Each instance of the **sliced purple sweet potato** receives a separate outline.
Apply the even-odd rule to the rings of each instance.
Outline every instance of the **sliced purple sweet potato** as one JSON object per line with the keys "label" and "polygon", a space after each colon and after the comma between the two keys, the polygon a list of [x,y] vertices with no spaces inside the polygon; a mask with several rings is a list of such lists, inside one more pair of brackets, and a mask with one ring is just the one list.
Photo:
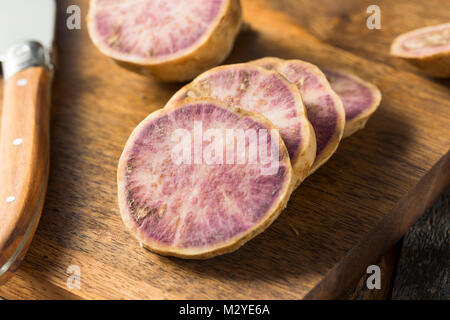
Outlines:
{"label": "sliced purple sweet potato", "polygon": [[88,31],[93,42],[102,53],[112,58],[124,67],[146,75],[151,74],[164,81],[174,81],[179,82],[192,79],[197,75],[206,70],[221,63],[228,56],[241,25],[241,8],[239,0],[192,0],[186,1],[170,0],[91,0],[88,18]]}
{"label": "sliced purple sweet potato", "polygon": [[[238,109],[233,109],[216,100],[206,99],[188,99],[154,112],[138,125],[131,135],[121,156],[118,169],[118,193],[120,210],[123,221],[144,247],[161,254],[193,259],[208,258],[233,251],[266,229],[278,216],[285,207],[292,191],[292,169],[287,150],[278,132],[268,120],[261,115]],[[258,152],[265,150],[268,161],[261,161],[261,153],[256,159],[250,156],[252,146],[257,146]],[[245,133],[243,143],[239,144],[241,133]],[[234,133],[228,141],[229,132]],[[222,161],[217,156],[223,155]],[[243,151],[245,155],[240,161]],[[248,134],[255,131],[256,135]]]}
{"label": "sliced purple sweet potato", "polygon": [[450,23],[443,24],[417,29],[403,34],[397,37],[393,42],[391,46],[391,55],[404,59],[419,67],[422,71],[431,76],[441,78],[450,78]]}
{"label": "sliced purple sweet potato", "polygon": [[255,65],[247,64],[236,64],[214,68],[202,74],[174,95],[169,103],[195,97],[206,97],[218,99],[230,106],[259,113],[268,119],[278,128],[289,153],[294,171],[294,185],[300,184],[309,173],[315,158],[316,144],[314,131],[307,118],[306,111],[297,88],[276,72],[265,69]]}
{"label": "sliced purple sweet potato", "polygon": [[341,99],[345,108],[346,121],[344,134],[344,138],[349,136],[361,129],[364,128],[369,118],[376,110],[380,104],[382,98],[380,90],[374,85],[365,81],[351,73],[340,70],[322,70],[329,81],[332,88],[338,95]]}
{"label": "sliced purple sweet potato", "polygon": [[332,89],[327,79],[320,69],[314,65],[300,60],[284,60],[269,57],[254,61],[252,63],[268,69],[275,70],[285,77],[288,81],[296,85],[299,90],[306,108],[308,117],[314,129],[317,142],[316,158],[310,172],[311,174],[327,161],[335,152],[343,135],[345,124],[345,114],[342,102],[338,96]]}

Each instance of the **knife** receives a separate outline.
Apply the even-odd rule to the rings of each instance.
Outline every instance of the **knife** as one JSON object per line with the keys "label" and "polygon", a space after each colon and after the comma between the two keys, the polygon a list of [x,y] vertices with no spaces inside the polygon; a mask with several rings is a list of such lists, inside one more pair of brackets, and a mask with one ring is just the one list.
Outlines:
{"label": "knife", "polygon": [[16,272],[28,249],[41,215],[47,186],[49,165],[49,128],[50,114],[49,109],[50,89],[53,72],[52,55],[56,8],[54,0],[0,0],[0,60],[2,64],[4,86],[3,107],[1,112],[0,137],[0,285],[4,283]]}

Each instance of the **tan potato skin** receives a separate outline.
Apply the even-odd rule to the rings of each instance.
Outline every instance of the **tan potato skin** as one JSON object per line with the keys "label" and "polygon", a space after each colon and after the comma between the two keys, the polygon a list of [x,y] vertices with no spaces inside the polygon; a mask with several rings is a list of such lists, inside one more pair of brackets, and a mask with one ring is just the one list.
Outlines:
{"label": "tan potato skin", "polygon": [[162,255],[188,259],[206,259],[235,251],[251,239],[261,233],[271,225],[285,208],[293,190],[293,186],[292,181],[293,175],[287,150],[280,136],[278,135],[280,147],[284,155],[284,159],[287,170],[287,177],[277,199],[275,199],[273,204],[265,218],[244,234],[236,236],[224,242],[217,245],[205,248],[193,248],[189,249],[181,248],[174,248],[149,241],[137,228],[128,211],[128,207],[126,197],[126,193],[121,191],[125,190],[123,178],[123,173],[126,172],[127,162],[127,151],[132,145],[141,128],[145,128],[146,124],[162,114],[171,112],[173,109],[196,102],[211,103],[229,109],[243,117],[250,117],[266,126],[270,129],[275,129],[269,120],[261,115],[239,109],[233,109],[213,99],[187,99],[179,103],[175,103],[152,113],[137,126],[129,138],[119,161],[117,177],[118,181],[118,200],[122,219],[124,223],[131,232],[137,239],[142,246],[149,250]]}
{"label": "tan potato skin", "polygon": [[[262,73],[277,73],[291,90],[297,93],[296,95],[300,103],[302,110],[298,110],[298,114],[305,114],[304,124],[306,129],[304,133],[302,147],[295,158],[291,159],[294,175],[293,183],[295,187],[298,187],[306,178],[309,174],[314,163],[316,155],[316,138],[314,129],[307,117],[306,110],[304,106],[303,101],[297,87],[293,84],[292,84],[276,71],[268,70],[261,67],[256,64],[246,63],[241,64],[237,64],[221,66],[212,69],[200,75],[190,83],[181,88],[179,91],[174,94],[167,104],[169,106],[174,103],[192,87],[192,84],[210,75],[225,69],[229,69],[235,67],[240,67],[244,65],[248,65],[259,70]],[[235,107],[229,106],[233,109]]]}
{"label": "tan potato skin", "polygon": [[416,66],[422,71],[426,74],[432,77],[437,78],[450,78],[450,52],[443,52],[431,56],[420,58],[413,58],[401,57]]}
{"label": "tan potato skin", "polygon": [[240,0],[229,0],[225,1],[221,12],[216,19],[212,28],[204,35],[199,39],[198,43],[179,56],[165,60],[155,61],[155,59],[150,58],[143,63],[127,59],[126,55],[121,54],[111,49],[101,42],[96,34],[93,16],[97,0],[91,0],[89,12],[87,17],[89,34],[96,47],[104,54],[110,57],[121,66],[129,70],[148,76],[153,76],[161,81],[168,82],[182,82],[190,80],[199,74],[221,63],[227,58],[233,47],[235,39],[241,27],[242,19],[242,12]]}
{"label": "tan potato skin", "polygon": [[439,78],[450,78],[450,51],[445,51],[437,52],[431,55],[423,56],[415,56],[408,54],[406,50],[402,49],[402,44],[405,38],[413,34],[419,30],[424,29],[431,29],[435,27],[439,27],[440,25],[413,30],[400,35],[394,39],[390,49],[390,53],[391,55],[405,60],[418,67],[423,72],[428,75],[432,77]]}

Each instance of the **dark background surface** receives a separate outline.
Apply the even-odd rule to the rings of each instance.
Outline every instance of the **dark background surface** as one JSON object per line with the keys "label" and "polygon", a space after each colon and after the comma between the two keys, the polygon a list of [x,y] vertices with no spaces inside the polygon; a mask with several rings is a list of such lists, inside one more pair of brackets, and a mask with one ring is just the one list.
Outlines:
{"label": "dark background surface", "polygon": [[392,299],[429,299],[450,300],[450,188],[444,193],[425,214],[408,232],[405,236],[401,248],[400,259],[398,265],[392,295]]}

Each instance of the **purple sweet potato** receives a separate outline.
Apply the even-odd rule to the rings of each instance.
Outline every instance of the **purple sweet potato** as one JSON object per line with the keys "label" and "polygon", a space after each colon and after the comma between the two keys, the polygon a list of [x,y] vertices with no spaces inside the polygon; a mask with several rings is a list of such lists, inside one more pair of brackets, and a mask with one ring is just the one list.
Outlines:
{"label": "purple sweet potato", "polygon": [[431,76],[439,78],[450,78],[450,23],[446,23],[441,25],[431,26],[414,30],[403,34],[397,37],[393,42],[391,48],[391,55],[405,59],[418,67],[425,73]]}
{"label": "purple sweet potato", "polygon": [[294,173],[294,184],[298,186],[308,175],[315,159],[316,143],[314,131],[306,115],[306,111],[297,88],[276,72],[250,64],[236,64],[214,68],[200,75],[174,95],[169,103],[193,97],[206,97],[218,99],[230,106],[259,113],[269,119],[279,131],[289,153]]}
{"label": "purple sweet potato", "polygon": [[335,152],[343,135],[345,124],[345,114],[342,102],[338,96],[332,89],[327,79],[320,69],[314,65],[300,60],[284,60],[269,57],[254,61],[252,63],[278,72],[286,78],[290,82],[296,85],[303,99],[307,111],[307,115],[314,129],[317,142],[316,158],[309,174],[311,174],[327,161]]}
{"label": "purple sweet potato", "polygon": [[206,70],[221,63],[228,56],[241,25],[241,8],[239,0],[192,0],[186,1],[172,0],[91,0],[88,18],[88,31],[93,42],[102,53],[112,58],[124,67],[146,75],[150,74],[164,81],[174,81],[179,82],[192,79],[197,75]]}
{"label": "purple sweet potato", "polygon": [[[292,190],[292,169],[287,150],[278,132],[268,120],[260,115],[239,109],[234,109],[216,100],[206,99],[187,99],[181,102],[174,103],[149,115],[132,133],[121,156],[118,169],[118,193],[121,216],[126,225],[143,246],[157,253],[191,259],[203,259],[233,251],[264,230],[274,221],[285,207]],[[251,162],[248,156],[244,162],[238,162],[228,161],[211,163],[206,160],[205,151],[213,142],[221,140],[217,136],[201,139],[197,147],[195,139],[200,125],[205,135],[210,130],[225,136],[229,129],[233,131],[261,130],[267,133],[266,140],[249,134],[246,147],[256,144],[258,148],[276,150],[270,154],[278,164],[270,175],[262,169],[267,169],[267,164],[260,161]],[[181,153],[191,161],[178,162],[173,153],[176,147],[189,145],[193,152]],[[236,158],[241,155],[234,141],[240,137],[235,135],[230,144],[228,140],[226,146],[231,146]],[[195,148],[203,148],[203,156],[196,160]]]}
{"label": "purple sweet potato", "polygon": [[368,120],[378,107],[382,98],[381,93],[377,87],[348,72],[340,70],[323,70],[332,88],[338,95],[341,99],[345,108],[346,121],[344,134],[344,138],[349,136],[361,129],[364,128]]}

